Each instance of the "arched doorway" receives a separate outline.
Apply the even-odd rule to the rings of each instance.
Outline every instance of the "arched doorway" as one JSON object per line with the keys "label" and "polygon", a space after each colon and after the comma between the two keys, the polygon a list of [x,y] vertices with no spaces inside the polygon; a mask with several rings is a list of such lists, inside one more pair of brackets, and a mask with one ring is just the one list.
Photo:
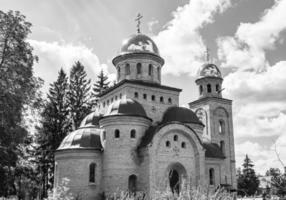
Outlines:
{"label": "arched doorway", "polygon": [[177,193],[177,195],[180,191],[180,181],[179,172],[178,174],[177,170],[173,169],[171,169],[169,173],[169,182],[170,188],[172,192],[173,193]]}

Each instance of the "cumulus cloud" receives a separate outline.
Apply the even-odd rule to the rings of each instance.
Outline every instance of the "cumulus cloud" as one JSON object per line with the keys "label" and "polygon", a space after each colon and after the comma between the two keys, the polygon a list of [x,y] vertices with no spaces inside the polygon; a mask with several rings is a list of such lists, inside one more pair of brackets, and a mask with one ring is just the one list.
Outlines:
{"label": "cumulus cloud", "polygon": [[164,68],[163,73],[170,73],[178,75],[178,74],[187,73],[193,75],[197,72],[198,68],[202,65],[202,58],[204,53],[206,49],[202,38],[199,32],[206,24],[212,23],[214,19],[214,15],[217,13],[221,13],[227,9],[231,5],[230,0],[191,0],[189,3],[182,7],[179,7],[173,14],[174,16],[172,20],[167,24],[166,29],[158,33],[158,35],[154,37],[155,42],[157,43],[161,52],[162,57],[164,57],[166,61]]}

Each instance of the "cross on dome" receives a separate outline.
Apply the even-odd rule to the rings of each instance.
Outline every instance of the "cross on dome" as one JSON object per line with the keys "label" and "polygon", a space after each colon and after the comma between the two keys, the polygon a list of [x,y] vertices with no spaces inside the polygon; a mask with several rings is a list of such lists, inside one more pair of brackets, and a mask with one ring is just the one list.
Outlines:
{"label": "cross on dome", "polygon": [[142,32],[140,30],[141,21],[140,21],[143,17],[139,12],[135,20],[136,22],[137,20],[137,26],[136,24],[137,29],[137,33],[138,33]]}

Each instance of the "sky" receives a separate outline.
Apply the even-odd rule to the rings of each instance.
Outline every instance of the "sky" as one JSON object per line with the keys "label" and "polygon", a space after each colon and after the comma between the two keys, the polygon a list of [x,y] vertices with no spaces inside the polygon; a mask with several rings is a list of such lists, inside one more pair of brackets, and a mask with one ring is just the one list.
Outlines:
{"label": "sky", "polygon": [[34,67],[35,75],[40,77],[45,81],[44,90],[56,79],[60,67],[68,72],[75,61],[80,60],[85,66],[89,77],[94,81],[97,74],[102,69],[109,74],[110,81],[115,79],[115,68],[110,61],[118,54],[123,40],[132,34],[136,33],[136,24],[135,19],[138,13],[143,14],[141,32],[150,36],[156,43],[165,62],[162,72],[162,84],[177,87],[183,89],[180,98],[180,105],[186,106],[188,102],[196,100],[198,96],[198,89],[194,82],[199,68],[205,61],[205,53],[207,46],[210,50],[211,60],[220,68],[224,77],[223,88],[223,97],[233,100],[233,114],[236,160],[236,166],[240,168],[246,153],[253,161],[257,172],[262,175],[271,167],[283,167],[277,158],[276,151],[286,165],[286,41],[286,0],[155,0],[48,0],[0,0],[0,9],[4,11],[13,10],[19,10],[33,24],[31,33],[28,40],[34,49],[34,53],[39,56],[39,61]]}

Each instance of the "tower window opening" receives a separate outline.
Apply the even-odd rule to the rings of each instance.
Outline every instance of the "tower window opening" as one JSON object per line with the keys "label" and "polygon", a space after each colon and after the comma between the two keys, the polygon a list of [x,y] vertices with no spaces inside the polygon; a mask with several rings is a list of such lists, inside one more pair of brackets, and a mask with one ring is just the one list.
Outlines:
{"label": "tower window opening", "polygon": [[155,101],[155,95],[152,95],[151,97],[152,101]]}
{"label": "tower window opening", "polygon": [[172,103],[172,99],[170,98],[168,98],[168,103],[172,104],[170,103]]}
{"label": "tower window opening", "polygon": [[95,163],[91,163],[89,166],[89,182],[91,183],[95,183],[95,179],[96,165]]}
{"label": "tower window opening", "polygon": [[224,156],[225,154],[225,142],[224,141],[220,141],[220,147],[221,151],[223,154]]}
{"label": "tower window opening", "polygon": [[142,64],[141,63],[137,63],[137,74],[141,74],[142,72]]}
{"label": "tower window opening", "polygon": [[178,141],[178,135],[174,135],[174,139],[173,137],[174,141]]}
{"label": "tower window opening", "polygon": [[216,84],[216,90],[218,93],[220,89],[220,85],[218,84]]}
{"label": "tower window opening", "polygon": [[120,78],[120,67],[118,67],[118,78]]}
{"label": "tower window opening", "polygon": [[127,63],[126,66],[125,71],[126,69],[126,75],[130,75],[130,64]]}
{"label": "tower window opening", "polygon": [[138,92],[135,92],[134,95],[135,98],[138,98]]}
{"label": "tower window opening", "polygon": [[182,142],[181,145],[182,148],[186,148],[186,143],[184,142]]}
{"label": "tower window opening", "polygon": [[212,84],[207,84],[207,92],[210,93],[212,92],[211,85]]}
{"label": "tower window opening", "polygon": [[201,84],[199,87],[199,90],[200,96],[203,92],[203,86]]}
{"label": "tower window opening", "polygon": [[114,133],[115,133],[115,138],[120,138],[120,132],[117,128]]}
{"label": "tower window opening", "polygon": [[214,175],[214,170],[215,169],[211,168],[209,170],[209,183],[210,185],[214,185],[215,176]]}
{"label": "tower window opening", "polygon": [[130,175],[128,179],[128,189],[130,193],[135,193],[137,189],[136,186],[137,188],[136,184],[137,186],[137,176],[133,174],[134,175]]}
{"label": "tower window opening", "polygon": [[147,100],[145,99],[147,99],[147,94],[143,94],[143,99]]}
{"label": "tower window opening", "polygon": [[148,72],[149,76],[152,76],[153,74],[153,65],[151,64],[149,64],[149,68]]}
{"label": "tower window opening", "polygon": [[160,100],[160,102],[163,103],[164,101],[164,99],[161,95]]}
{"label": "tower window opening", "polygon": [[136,138],[136,133],[135,129],[132,129],[130,133],[130,138]]}
{"label": "tower window opening", "polygon": [[170,147],[171,145],[170,146],[170,141],[166,141],[165,145],[167,146],[165,147]]}
{"label": "tower window opening", "polygon": [[225,128],[225,124],[223,120],[219,120],[219,124],[218,131],[220,134],[224,134]]}

